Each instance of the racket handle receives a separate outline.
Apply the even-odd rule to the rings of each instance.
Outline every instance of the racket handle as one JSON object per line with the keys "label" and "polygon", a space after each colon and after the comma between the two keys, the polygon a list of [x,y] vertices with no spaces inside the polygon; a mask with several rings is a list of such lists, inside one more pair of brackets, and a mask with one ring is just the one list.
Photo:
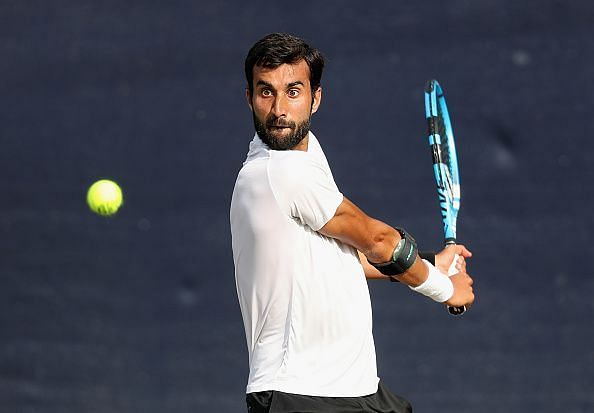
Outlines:
{"label": "racket handle", "polygon": [[[461,315],[466,311],[466,307],[465,306],[457,307],[447,306],[448,311],[451,315],[456,316]],[[457,273],[459,272],[456,268],[456,264],[459,258],[459,254],[456,254],[448,270],[448,275],[451,276]]]}

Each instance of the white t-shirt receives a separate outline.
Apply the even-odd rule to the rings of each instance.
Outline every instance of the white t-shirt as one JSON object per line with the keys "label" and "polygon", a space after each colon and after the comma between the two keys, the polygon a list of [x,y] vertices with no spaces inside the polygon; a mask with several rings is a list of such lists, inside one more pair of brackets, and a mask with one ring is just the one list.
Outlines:
{"label": "white t-shirt", "polygon": [[378,384],[375,350],[372,333],[372,311],[367,283],[355,249],[335,239],[326,237],[316,232],[332,218],[343,197],[336,185],[324,154],[315,136],[310,131],[308,151],[272,151],[255,135],[235,185],[230,210],[231,232],[237,291],[246,333],[250,370],[246,393],[271,390],[315,396],[352,397],[376,393]]}

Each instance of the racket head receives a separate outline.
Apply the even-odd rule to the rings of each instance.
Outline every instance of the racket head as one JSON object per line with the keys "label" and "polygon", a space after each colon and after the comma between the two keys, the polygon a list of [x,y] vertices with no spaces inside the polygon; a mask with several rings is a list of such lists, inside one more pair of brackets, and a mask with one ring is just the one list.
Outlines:
{"label": "racket head", "polygon": [[428,80],[425,89],[425,109],[428,126],[428,138],[433,154],[434,173],[437,186],[446,244],[456,244],[456,223],[461,200],[459,170],[453,130],[443,90],[437,80]]}

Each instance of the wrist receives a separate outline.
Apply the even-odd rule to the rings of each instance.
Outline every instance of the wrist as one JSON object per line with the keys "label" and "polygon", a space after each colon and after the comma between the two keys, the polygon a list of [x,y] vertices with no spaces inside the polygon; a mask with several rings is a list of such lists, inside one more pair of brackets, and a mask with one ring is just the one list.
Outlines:
{"label": "wrist", "polygon": [[414,291],[422,294],[430,298],[439,303],[443,303],[449,300],[454,295],[454,288],[453,284],[448,276],[444,274],[426,260],[423,260],[428,269],[428,274],[427,278],[423,283],[416,287],[408,286]]}

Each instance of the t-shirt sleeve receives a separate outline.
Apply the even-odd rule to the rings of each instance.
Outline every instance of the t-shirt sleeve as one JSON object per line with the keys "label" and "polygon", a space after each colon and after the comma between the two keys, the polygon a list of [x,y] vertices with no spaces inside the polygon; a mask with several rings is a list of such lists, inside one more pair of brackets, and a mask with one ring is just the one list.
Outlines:
{"label": "t-shirt sleeve", "polygon": [[300,157],[296,156],[274,164],[270,172],[270,179],[272,188],[280,208],[292,218],[296,219],[316,231],[323,227],[334,215],[343,198],[343,194],[339,191],[331,175],[324,170],[322,166],[306,157]]}

